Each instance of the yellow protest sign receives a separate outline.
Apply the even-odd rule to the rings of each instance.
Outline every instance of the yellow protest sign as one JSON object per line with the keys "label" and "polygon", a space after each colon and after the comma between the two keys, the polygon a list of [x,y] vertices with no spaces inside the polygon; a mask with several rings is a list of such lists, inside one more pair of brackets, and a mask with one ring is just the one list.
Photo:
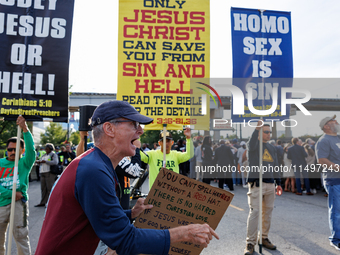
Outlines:
{"label": "yellow protest sign", "polygon": [[[163,129],[163,126],[154,122],[150,124],[144,126],[143,130],[159,130]],[[183,125],[179,124],[167,124],[166,129],[169,130],[181,130],[183,129]]]}
{"label": "yellow protest sign", "polygon": [[154,124],[160,125],[164,124],[193,125],[193,129],[209,129],[209,109],[204,115],[201,110],[202,106],[201,93],[195,94],[190,85],[190,78],[201,79],[209,78],[210,68],[210,24],[209,1],[205,0],[186,1],[126,0],[120,0],[119,13],[118,80],[117,99],[127,101],[141,113],[150,117],[154,118]]}

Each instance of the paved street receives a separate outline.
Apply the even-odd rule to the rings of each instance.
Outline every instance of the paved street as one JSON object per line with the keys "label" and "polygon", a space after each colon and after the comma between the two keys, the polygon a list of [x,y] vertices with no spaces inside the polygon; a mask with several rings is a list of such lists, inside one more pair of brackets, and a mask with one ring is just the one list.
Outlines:
{"label": "paved street", "polygon": [[[340,253],[330,246],[328,241],[329,231],[327,216],[327,198],[323,197],[324,193],[319,193],[313,196],[297,196],[294,194],[285,192],[281,197],[277,197],[273,214],[272,224],[269,236],[271,241],[278,247],[278,251],[270,251],[263,248],[263,254],[279,254],[298,255],[311,254],[315,255],[334,254],[340,254]],[[246,197],[247,190],[239,186],[235,186],[234,194],[235,195],[231,205],[222,219],[217,230],[221,240],[213,240],[207,249],[203,250],[202,255],[222,255],[229,254],[233,255],[242,254],[245,246],[246,222],[248,213],[247,196]],[[30,214],[29,219],[30,237],[32,249],[32,255],[35,252],[42,224],[44,213],[44,208],[35,208],[34,205],[39,203],[41,198],[40,189],[40,182],[34,181],[30,183],[29,191],[30,201],[29,199]],[[14,240],[13,240],[12,254],[17,254]],[[142,191],[147,192],[148,185],[145,183]],[[258,255],[258,246],[256,246],[256,250]]]}
{"label": "paved street", "polygon": [[[285,192],[281,197],[277,196],[273,213],[271,228],[269,235],[269,239],[279,248],[275,251],[271,251],[263,248],[263,254],[279,254],[298,255],[311,254],[315,255],[328,254],[338,254],[340,253],[330,246],[328,241],[329,231],[327,213],[327,199],[324,195],[324,193],[320,193],[313,196],[298,196],[294,194]],[[245,247],[246,229],[246,223],[249,210],[247,202],[247,189],[242,188],[242,186],[236,186],[234,192],[235,196],[231,204],[219,225],[217,229],[220,239],[212,241],[207,249],[203,250],[202,255],[242,254]],[[258,247],[256,245],[254,254],[258,254]]]}

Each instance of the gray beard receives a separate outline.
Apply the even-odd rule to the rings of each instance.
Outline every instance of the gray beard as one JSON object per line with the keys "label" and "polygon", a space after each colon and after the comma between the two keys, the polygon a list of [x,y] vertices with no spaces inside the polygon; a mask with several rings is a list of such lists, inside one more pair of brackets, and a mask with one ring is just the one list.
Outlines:
{"label": "gray beard", "polygon": [[340,133],[340,125],[338,124],[333,124],[335,125],[331,125],[331,131],[334,133]]}

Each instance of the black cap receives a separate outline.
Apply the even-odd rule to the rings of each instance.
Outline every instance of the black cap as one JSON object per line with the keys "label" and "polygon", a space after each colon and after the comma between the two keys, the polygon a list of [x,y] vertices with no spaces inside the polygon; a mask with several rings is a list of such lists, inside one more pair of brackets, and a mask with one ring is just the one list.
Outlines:
{"label": "black cap", "polygon": [[141,124],[150,124],[153,120],[152,118],[142,115],[131,105],[125,101],[113,100],[115,101],[108,101],[101,104],[95,109],[93,114],[91,118],[91,127],[102,124],[108,121],[118,118],[125,118],[134,121],[138,122]]}
{"label": "black cap", "polygon": [[[171,133],[167,131],[166,133],[165,131],[166,139],[168,139],[173,140],[172,135]],[[163,140],[163,134],[165,133],[161,132],[159,136],[159,140]]]}

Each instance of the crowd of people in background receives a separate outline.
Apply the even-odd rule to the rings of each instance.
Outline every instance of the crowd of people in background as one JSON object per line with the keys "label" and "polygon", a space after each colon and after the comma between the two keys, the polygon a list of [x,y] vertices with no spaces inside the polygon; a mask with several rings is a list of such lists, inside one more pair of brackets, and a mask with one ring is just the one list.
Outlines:
{"label": "crowd of people in background", "polygon": [[[39,150],[37,149],[35,165],[34,165],[37,178],[37,181],[40,181],[41,185],[41,200],[39,204],[35,205],[35,207],[45,207],[46,204],[53,186],[58,176],[70,163],[76,156],[74,149],[76,149],[71,147],[71,143],[66,142],[60,147],[56,147],[51,143],[47,143],[44,147],[40,147]],[[52,168],[60,168],[60,171],[53,171]],[[30,181],[32,181],[32,178],[30,174]]]}
{"label": "crowd of people in background", "polygon": [[[296,191],[301,187],[305,194],[308,184],[310,187],[310,192],[314,194],[319,190],[324,190],[322,186],[322,179],[313,166],[317,164],[315,150],[315,141],[311,138],[307,138],[304,142],[298,137],[294,137],[291,141],[285,142],[279,140],[271,140],[268,142],[277,148],[277,153],[279,164],[284,166],[288,166],[287,171],[282,172],[282,176],[285,181],[283,187],[285,192],[301,193]],[[231,165],[237,167],[237,172],[233,172],[231,177],[227,177],[233,181],[233,185],[241,185],[246,188],[246,174],[240,172],[240,166],[248,164],[247,157],[246,141],[239,141],[236,137],[231,140],[223,139],[213,142],[210,136],[206,136],[201,140],[198,139],[193,141],[194,149],[194,157],[187,161],[180,164],[180,173],[195,179],[202,181],[210,183],[209,178],[203,178],[203,172],[195,172],[195,166],[202,166],[204,160],[205,165],[216,164],[216,160],[214,161],[215,150],[224,145],[230,148],[233,154],[234,159]],[[52,153],[57,155],[57,164],[63,166],[63,170],[76,156],[76,147],[66,142],[62,145],[56,146],[49,143],[36,149],[36,161],[34,166],[36,173],[36,180],[40,182],[41,174],[48,171],[43,169],[44,164],[50,165],[50,163],[41,162],[48,149]],[[294,146],[298,148],[303,148],[303,156],[299,157],[303,162],[304,167],[300,167],[299,163],[292,164],[292,159],[288,157],[288,149],[290,149],[295,160],[297,156],[293,151]],[[171,150],[186,152],[186,140],[180,139],[171,145]],[[157,141],[150,146],[148,143],[143,143],[140,149],[145,152],[152,150],[158,150],[162,148]],[[298,175],[294,176],[294,169],[305,169]],[[230,190],[234,190],[231,185],[224,185],[224,187],[228,186]],[[308,177],[305,176],[308,168]],[[201,156],[206,152],[205,158]],[[30,176],[30,182],[32,179],[32,172]]]}
{"label": "crowd of people in background", "polygon": [[[319,171],[315,171],[317,162],[315,151],[315,146],[316,142],[311,138],[307,138],[304,142],[298,137],[294,137],[288,142],[284,142],[280,139],[276,140],[270,140],[269,143],[275,147],[278,159],[279,165],[286,166],[281,173],[283,180],[282,186],[285,192],[292,192],[298,195],[306,194],[311,195],[315,194],[319,191],[326,192],[322,185],[322,176]],[[241,166],[248,166],[246,141],[239,141],[235,138],[230,141],[226,139],[222,139],[217,142],[212,142],[211,137],[207,136],[201,141],[194,141],[195,152],[194,156],[194,160],[190,160],[190,165],[187,171],[195,171],[195,166],[210,165],[228,165],[235,166],[237,170],[229,173],[227,180],[204,178],[202,172],[195,172],[189,177],[195,176],[196,180],[200,180],[206,183],[213,181],[217,182],[224,181],[224,187],[228,187],[230,191],[234,190],[233,186],[240,186],[247,188],[246,178],[248,173],[241,171]],[[219,164],[219,152],[221,148],[228,147],[232,153],[234,159],[226,163]],[[223,156],[230,158],[228,149]],[[228,184],[230,179],[233,185]]]}
{"label": "crowd of people in background", "polygon": [[[241,166],[248,166],[246,139],[241,141],[236,138],[230,140],[226,139],[221,139],[213,143],[211,136],[205,136],[202,140],[197,139],[193,141],[194,149],[194,155],[191,159],[179,164],[179,173],[189,177],[209,184],[212,182],[218,182],[220,187],[227,187],[230,191],[234,190],[234,186],[241,186],[247,189],[247,173],[241,170]],[[270,140],[269,144],[275,146],[279,165],[286,166],[284,171],[280,174],[283,180],[282,187],[285,192],[291,192],[300,195],[304,194],[311,195],[316,194],[318,191],[327,194],[322,184],[322,176],[319,171],[315,171],[317,163],[315,151],[315,142],[312,138],[308,138],[303,141],[298,137],[294,137],[289,141],[283,141],[280,139],[274,140]],[[227,172],[224,178],[209,178],[209,176],[201,171],[196,171],[196,167],[216,165],[233,165],[237,171]],[[171,145],[171,150],[186,152],[186,140],[179,139]],[[154,143],[151,149],[148,143],[143,143],[140,150],[146,153],[151,150],[158,150],[162,148],[158,143]],[[220,155],[223,155],[223,161]]]}

